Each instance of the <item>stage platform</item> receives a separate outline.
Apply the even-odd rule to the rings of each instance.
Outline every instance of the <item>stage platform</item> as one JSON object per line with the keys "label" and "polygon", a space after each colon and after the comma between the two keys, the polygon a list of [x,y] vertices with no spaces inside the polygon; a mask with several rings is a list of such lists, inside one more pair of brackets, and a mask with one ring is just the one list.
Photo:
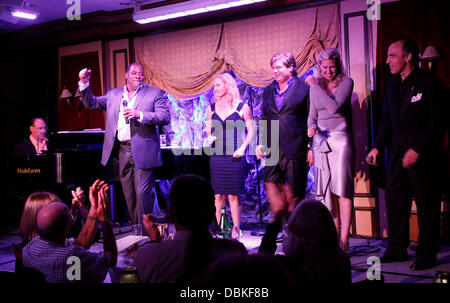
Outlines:
{"label": "stage platform", "polygon": [[[420,271],[414,271],[409,268],[414,259],[415,254],[414,249],[414,242],[410,242],[412,243],[409,250],[409,260],[404,262],[397,262],[386,264],[381,264],[381,273],[384,279],[384,283],[433,283],[434,275],[436,271],[450,272],[450,247],[446,246],[441,246],[438,254],[438,266],[431,269]],[[380,257],[385,249],[386,241],[382,240],[365,238],[350,238],[350,243],[348,252],[351,258],[352,270],[352,280],[354,283],[363,281],[367,279],[367,269],[375,263],[367,261],[371,256]],[[20,242],[20,237],[18,233],[18,228],[4,228],[0,237],[0,271],[14,272],[15,260],[11,244]],[[252,235],[252,231],[262,227],[255,224],[247,224],[243,226],[243,236],[241,241],[246,247],[250,254],[256,254],[261,241],[261,236],[256,236]],[[129,227],[115,228],[116,240],[131,234],[133,234]],[[282,253],[281,241],[278,242],[277,253]],[[98,248],[103,245],[100,243],[96,243],[92,246]]]}

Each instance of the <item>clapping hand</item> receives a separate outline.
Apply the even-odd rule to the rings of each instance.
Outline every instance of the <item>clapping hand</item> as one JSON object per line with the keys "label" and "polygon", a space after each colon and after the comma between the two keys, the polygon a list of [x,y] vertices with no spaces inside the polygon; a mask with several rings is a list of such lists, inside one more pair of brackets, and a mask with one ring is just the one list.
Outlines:
{"label": "clapping hand", "polygon": [[102,187],[98,193],[98,201],[97,214],[100,221],[103,222],[110,221],[110,210],[109,197],[107,193],[107,192],[110,186],[106,185]]}
{"label": "clapping hand", "polygon": [[73,197],[72,199],[71,212],[74,218],[77,214],[80,210],[83,217],[84,218],[86,218],[88,214],[87,210],[84,206],[85,197],[84,192],[81,188],[82,187],[77,187],[75,191],[72,190],[71,193]]}
{"label": "clapping hand", "polygon": [[160,242],[162,239],[156,223],[155,222],[155,218],[153,214],[144,214],[143,217],[143,226],[145,230],[149,236],[152,241],[155,241]]}
{"label": "clapping hand", "polygon": [[101,181],[97,179],[90,188],[89,194],[89,198],[91,203],[91,207],[89,213],[90,216],[94,216],[101,221],[110,221],[109,198],[107,192],[109,190],[109,186],[105,181]]}

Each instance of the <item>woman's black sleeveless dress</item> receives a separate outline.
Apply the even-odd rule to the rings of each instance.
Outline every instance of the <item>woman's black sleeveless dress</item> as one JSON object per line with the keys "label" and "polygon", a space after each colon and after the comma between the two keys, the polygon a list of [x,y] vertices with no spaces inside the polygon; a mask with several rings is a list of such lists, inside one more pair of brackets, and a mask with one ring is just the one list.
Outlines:
{"label": "woman's black sleeveless dress", "polygon": [[[210,165],[211,181],[215,194],[232,194],[234,195],[243,194],[245,189],[245,180],[247,173],[247,164],[245,156],[238,158],[233,158],[232,155],[242,144],[245,137],[245,127],[233,127],[226,128],[227,120],[229,125],[233,123],[230,122],[238,123],[245,126],[244,120],[239,114],[239,112],[245,104],[241,102],[236,109],[237,110],[223,120],[215,113],[215,103],[211,104],[212,120],[214,120],[222,125],[223,133],[222,138],[217,137],[217,140],[223,139],[222,140],[223,152],[221,156],[218,152],[213,153],[210,158]],[[220,148],[217,141],[212,146],[214,148]],[[230,138],[228,144],[233,146],[228,146],[228,153],[227,150],[227,137]],[[214,122],[213,124],[212,132],[214,135]]]}

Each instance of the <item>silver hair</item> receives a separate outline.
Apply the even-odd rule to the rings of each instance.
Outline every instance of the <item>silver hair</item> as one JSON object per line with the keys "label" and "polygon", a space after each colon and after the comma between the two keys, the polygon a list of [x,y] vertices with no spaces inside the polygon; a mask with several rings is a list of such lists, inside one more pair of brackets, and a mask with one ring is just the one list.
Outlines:
{"label": "silver hair", "polygon": [[337,75],[334,81],[333,86],[336,87],[339,85],[346,76],[345,69],[342,62],[339,51],[337,49],[333,48],[329,48],[321,51],[318,56],[316,66],[317,64],[317,74],[319,79],[323,81],[323,77],[321,73],[320,66],[323,61],[328,60],[333,60],[337,69]]}

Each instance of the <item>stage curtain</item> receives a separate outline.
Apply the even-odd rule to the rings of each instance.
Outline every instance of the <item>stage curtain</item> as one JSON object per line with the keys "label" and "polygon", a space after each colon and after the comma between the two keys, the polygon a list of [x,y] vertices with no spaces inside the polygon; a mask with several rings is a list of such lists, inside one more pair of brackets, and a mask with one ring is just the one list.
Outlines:
{"label": "stage curtain", "polygon": [[134,41],[136,60],[142,64],[144,68],[146,76],[146,80],[153,86],[160,88],[179,98],[194,96],[208,90],[211,86],[211,80],[214,75],[225,71],[225,60],[217,58],[221,42],[222,33],[223,29],[221,24],[204,27],[184,30],[138,38]]}
{"label": "stage curtain", "polygon": [[182,99],[191,98],[211,88],[213,76],[227,70],[231,70],[242,80],[254,86],[267,86],[273,79],[272,72],[270,66],[270,58],[274,53],[282,51],[290,51],[295,57],[300,75],[305,72],[316,62],[316,56],[322,49],[330,47],[337,47],[338,41],[338,17],[337,4],[323,6],[275,14],[259,17],[167,33],[135,38],[134,43],[136,60],[144,66],[147,80],[151,85],[161,88],[176,97]]}
{"label": "stage curtain", "polygon": [[282,51],[291,52],[295,57],[300,75],[307,71],[316,61],[316,55],[325,48],[332,47],[337,47],[338,37],[338,17],[336,5],[325,6],[282,13],[227,23],[225,25],[224,35],[225,61],[240,79],[254,86],[267,86],[273,79],[273,74],[270,65],[270,60],[273,54]]}

